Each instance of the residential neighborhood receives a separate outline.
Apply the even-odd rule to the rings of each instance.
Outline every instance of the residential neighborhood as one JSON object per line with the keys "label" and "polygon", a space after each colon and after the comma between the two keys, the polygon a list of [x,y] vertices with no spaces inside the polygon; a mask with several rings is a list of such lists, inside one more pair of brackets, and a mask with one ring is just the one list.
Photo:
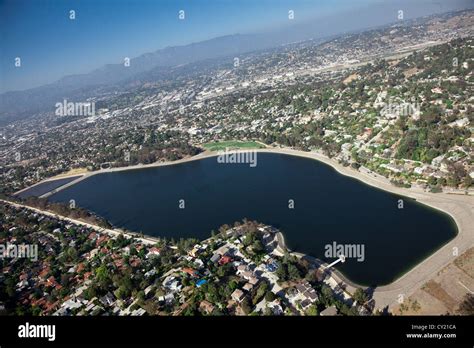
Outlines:
{"label": "residential neighborhood", "polygon": [[[7,245],[19,244],[38,245],[38,258],[9,258],[6,250],[1,260],[2,276],[1,300],[4,314],[31,315],[136,315],[317,315],[321,313],[336,315],[358,315],[366,312],[365,303],[359,304],[334,281],[330,271],[304,262],[284,250],[284,246],[275,245],[276,234],[281,233],[272,227],[249,221],[238,222],[233,226],[222,226],[217,234],[204,241],[185,240],[173,241],[161,240],[154,244],[145,244],[127,235],[109,236],[102,228],[94,229],[37,213],[29,209],[15,207],[1,203],[0,243]],[[327,308],[338,308],[330,312],[324,312]]]}

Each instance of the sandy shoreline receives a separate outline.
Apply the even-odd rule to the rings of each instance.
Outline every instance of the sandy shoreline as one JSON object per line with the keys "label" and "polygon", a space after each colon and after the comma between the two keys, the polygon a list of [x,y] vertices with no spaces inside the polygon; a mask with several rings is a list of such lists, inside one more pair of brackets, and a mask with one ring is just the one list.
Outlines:
{"label": "sandy shoreline", "polygon": [[[303,157],[316,160],[330,166],[340,174],[351,177],[376,188],[402,196],[412,198],[421,203],[448,214],[454,219],[458,229],[456,237],[390,284],[376,288],[373,297],[376,302],[376,307],[381,308],[396,304],[400,294],[406,298],[418,289],[429,280],[440,270],[469,248],[474,246],[474,232],[472,227],[474,223],[474,197],[470,195],[463,195],[443,193],[434,193],[426,192],[421,189],[412,188],[408,189],[397,187],[391,184],[388,179],[372,173],[366,173],[341,165],[335,161],[317,152],[307,152],[285,148],[254,149],[262,153],[273,153]],[[175,165],[217,156],[217,152],[206,151],[194,156],[171,162],[161,162],[144,165],[137,165],[126,167],[110,168],[86,173],[79,180],[85,179],[93,175],[105,173]],[[336,272],[337,276],[351,287],[358,286],[349,280],[344,279],[342,275]],[[77,183],[75,179],[71,184]],[[452,251],[457,250],[457,255]]]}
{"label": "sandy shoreline", "polygon": [[[329,165],[341,174],[354,178],[365,184],[402,196],[416,199],[416,201],[448,214],[452,217],[458,227],[458,233],[456,237],[408,271],[392,283],[376,288],[373,295],[377,309],[396,304],[400,295],[406,298],[418,289],[439,271],[468,249],[474,245],[474,200],[474,196],[426,192],[420,189],[412,189],[400,188],[393,185],[386,179],[384,180],[379,177],[357,171],[348,167],[343,166],[332,160],[318,153],[293,150],[292,149],[268,149],[258,150],[259,152],[280,153],[314,159]],[[336,271],[336,275],[351,286],[359,286],[345,278]]]}

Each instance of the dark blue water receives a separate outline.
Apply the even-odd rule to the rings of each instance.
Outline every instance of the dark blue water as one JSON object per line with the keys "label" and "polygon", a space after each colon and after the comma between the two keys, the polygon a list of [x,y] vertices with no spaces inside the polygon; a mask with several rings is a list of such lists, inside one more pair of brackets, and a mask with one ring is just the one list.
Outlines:
{"label": "dark blue water", "polygon": [[30,188],[16,195],[21,198],[27,198],[33,196],[40,196],[44,194],[62,186],[80,177],[80,175],[75,176],[59,179],[46,181]]}
{"label": "dark blue water", "polygon": [[[367,285],[382,285],[392,281],[455,236],[457,229],[452,219],[447,215],[420,204],[408,198],[404,198],[404,209],[398,209],[397,202],[401,197],[374,188],[338,173],[332,167],[310,159],[277,154],[258,153],[258,166],[252,168],[244,164],[218,164],[216,158],[211,158],[170,166],[95,175],[52,196],[52,200],[68,202],[72,198],[80,206],[91,210],[104,217],[116,226],[154,236],[206,238],[221,225],[246,218],[273,225],[281,229],[290,248],[328,261],[324,257],[325,245],[334,243],[365,244],[365,260],[361,262],[351,259],[336,267],[354,282]],[[179,209],[179,199],[185,200],[185,209]],[[294,209],[287,208],[289,199],[294,200]]]}

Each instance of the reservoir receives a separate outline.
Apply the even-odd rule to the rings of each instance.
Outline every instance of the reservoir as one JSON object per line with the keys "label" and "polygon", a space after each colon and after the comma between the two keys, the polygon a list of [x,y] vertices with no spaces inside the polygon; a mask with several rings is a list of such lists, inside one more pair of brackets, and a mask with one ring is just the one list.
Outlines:
{"label": "reservoir", "polygon": [[[311,159],[272,153],[258,153],[258,165],[221,163],[214,157],[167,166],[112,172],[94,175],[51,196],[49,200],[67,202],[73,198],[78,206],[88,209],[110,221],[114,226],[156,237],[206,239],[223,224],[231,224],[244,218],[275,226],[283,232],[287,246],[292,250],[313,256],[331,263],[335,258],[325,258],[325,252],[328,245],[352,244],[363,245],[364,258],[347,258],[345,263],[336,266],[348,279],[363,285],[384,285],[393,281],[453,238],[457,232],[456,225],[450,216],[407,198],[374,188],[352,178],[340,174],[330,166]],[[399,199],[403,199],[403,209],[399,209]]]}

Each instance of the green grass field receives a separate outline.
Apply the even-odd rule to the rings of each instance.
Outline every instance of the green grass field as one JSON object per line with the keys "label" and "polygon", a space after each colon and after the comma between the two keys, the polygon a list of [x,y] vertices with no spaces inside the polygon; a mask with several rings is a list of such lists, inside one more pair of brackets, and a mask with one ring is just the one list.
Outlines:
{"label": "green grass field", "polygon": [[224,150],[227,148],[230,150],[241,149],[245,149],[264,148],[265,146],[256,142],[252,141],[246,141],[248,142],[240,141],[220,141],[222,142],[217,142],[207,143],[202,146],[207,150],[212,151],[217,151]]}

